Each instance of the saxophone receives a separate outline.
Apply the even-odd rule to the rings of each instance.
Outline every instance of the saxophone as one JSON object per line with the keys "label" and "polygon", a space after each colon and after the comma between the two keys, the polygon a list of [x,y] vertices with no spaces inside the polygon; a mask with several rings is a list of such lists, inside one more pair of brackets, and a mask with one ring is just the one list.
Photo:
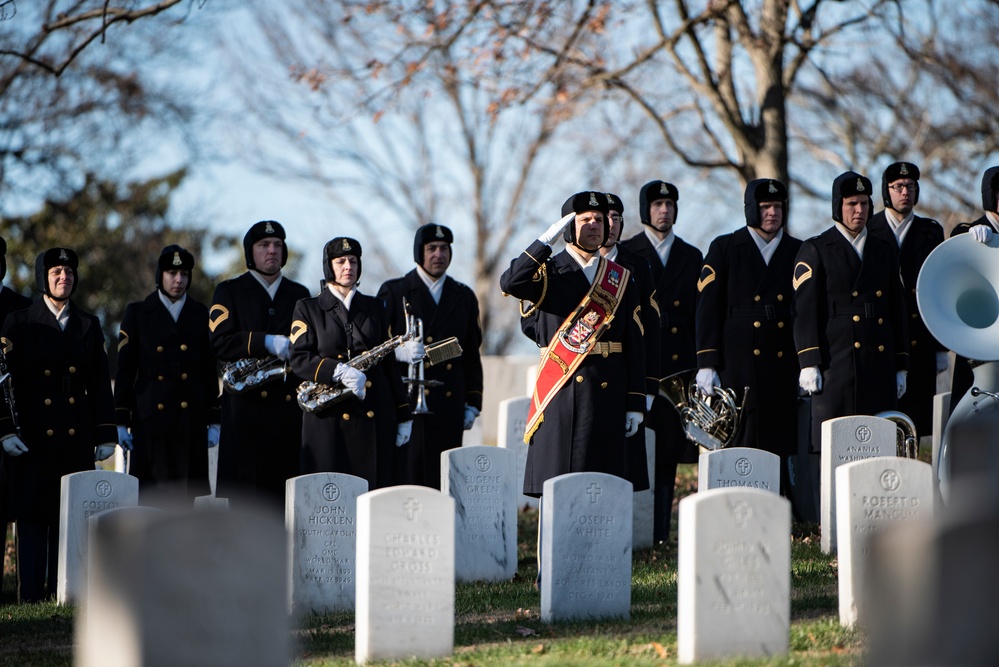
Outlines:
{"label": "saxophone", "polygon": [[[352,393],[339,383],[332,385],[310,381],[304,381],[299,386],[297,392],[297,399],[300,406],[304,411],[311,413],[320,413],[337,403],[349,397]],[[371,368],[401,345],[417,336],[422,324],[415,316],[407,315],[405,332],[386,341],[343,363],[362,372]]]}
{"label": "saxophone", "polygon": [[229,393],[238,394],[268,382],[280,379],[285,379],[288,373],[288,365],[275,356],[268,356],[264,357],[241,359],[224,364],[222,371],[222,380],[224,388]]}

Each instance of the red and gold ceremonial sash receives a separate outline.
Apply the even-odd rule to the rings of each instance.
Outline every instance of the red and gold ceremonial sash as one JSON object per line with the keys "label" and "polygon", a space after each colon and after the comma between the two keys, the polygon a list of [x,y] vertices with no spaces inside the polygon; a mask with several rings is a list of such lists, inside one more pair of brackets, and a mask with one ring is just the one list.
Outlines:
{"label": "red and gold ceremonial sash", "polygon": [[544,420],[544,410],[576,369],[593,349],[602,333],[613,320],[629,279],[629,271],[617,263],[601,258],[598,266],[596,275],[588,293],[574,311],[563,323],[545,351],[539,367],[528,416],[524,439],[525,443],[529,443],[532,436]]}

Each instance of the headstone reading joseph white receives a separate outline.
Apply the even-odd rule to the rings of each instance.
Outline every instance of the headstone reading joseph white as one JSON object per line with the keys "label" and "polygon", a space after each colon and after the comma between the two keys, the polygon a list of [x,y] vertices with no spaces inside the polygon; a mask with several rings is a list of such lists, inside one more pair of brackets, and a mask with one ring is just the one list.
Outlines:
{"label": "headstone reading joseph white", "polygon": [[872,538],[905,522],[928,521],[932,518],[934,509],[934,494],[931,465],[917,460],[895,457],[879,457],[842,465],[836,472],[837,498],[838,581],[840,622],[844,627],[859,624],[866,626],[870,618],[872,601],[868,597],[872,588],[869,573]]}
{"label": "headstone reading joseph white", "polygon": [[77,625],[77,665],[84,667],[147,667],[241,665],[285,667],[291,663],[291,629],[287,606],[287,541],[279,513],[271,511],[247,512],[245,504],[233,512],[142,513],[120,512],[95,519],[91,582],[93,587],[84,605],[85,622]]}
{"label": "headstone reading joseph white", "polygon": [[357,593],[355,617],[355,662],[362,664],[369,661],[445,657],[453,653],[454,633],[455,553],[455,504],[453,499],[443,493],[425,487],[405,485],[376,490],[363,494],[358,498]]}
{"label": "headstone reading joseph white", "polygon": [[897,426],[892,422],[878,417],[858,415],[827,420],[822,425],[820,508],[820,545],[823,553],[833,553],[836,549],[836,533],[835,470],[841,464],[883,456],[894,456],[896,452],[896,442]]}
{"label": "headstone reading joseph white", "polygon": [[441,454],[442,468],[441,472],[442,492],[455,499],[455,576],[458,581],[498,581],[511,579],[517,571],[517,490],[516,456],[512,451],[496,447],[478,446],[447,450]]}
{"label": "headstone reading joseph white", "polygon": [[83,600],[86,592],[89,533],[88,517],[103,511],[120,507],[134,506],[138,504],[138,479],[127,474],[101,470],[76,472],[62,477],[61,484],[57,584],[57,601],[61,604],[77,603]]}
{"label": "headstone reading joseph white", "polygon": [[529,396],[505,399],[499,403],[499,413],[498,446],[512,451],[516,454],[517,470],[517,480],[516,484],[519,495],[518,506],[535,508],[539,507],[539,499],[522,494],[528,449],[528,445],[523,441],[531,398]]}
{"label": "headstone reading joseph white", "polygon": [[615,476],[601,473],[568,473],[545,481],[543,488],[541,522],[541,618],[546,622],[593,618],[630,618],[631,597],[633,506],[631,482]]}
{"label": "headstone reading joseph white", "polygon": [[681,664],[738,657],[764,657],[786,654],[789,643],[790,607],[790,548],[791,510],[789,501],[774,493],[757,489],[724,488],[699,492],[681,500],[679,506],[678,595],[678,659]]}
{"label": "headstone reading joseph white", "polygon": [[753,448],[734,447],[711,451],[707,451],[699,454],[698,471],[698,491],[719,488],[756,488],[780,494],[780,457],[770,452]]}
{"label": "headstone reading joseph white", "polygon": [[650,488],[633,493],[633,513],[632,546],[633,550],[650,548],[653,544],[654,497],[655,479],[655,432],[650,428],[643,428],[644,434],[645,452]]}
{"label": "headstone reading joseph white", "polygon": [[351,475],[327,472],[299,476],[286,481],[286,497],[285,518],[289,548],[289,603],[292,614],[325,613],[340,611],[353,611],[355,602],[356,538],[356,498],[369,490],[365,479]]}

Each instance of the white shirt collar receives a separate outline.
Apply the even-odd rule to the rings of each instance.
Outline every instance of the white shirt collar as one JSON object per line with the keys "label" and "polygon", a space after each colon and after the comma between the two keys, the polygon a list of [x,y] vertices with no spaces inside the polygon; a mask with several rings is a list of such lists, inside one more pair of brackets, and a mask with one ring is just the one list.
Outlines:
{"label": "white shirt collar", "polygon": [[279,274],[276,280],[270,284],[266,281],[262,274],[252,269],[248,272],[264,287],[271,299],[273,301],[276,296],[276,293],[283,279],[283,275]]}
{"label": "white shirt collar", "polygon": [[600,258],[599,252],[593,254],[589,261],[582,257],[573,245],[569,244],[565,247],[570,257],[572,257],[581,268],[588,281],[592,283],[595,277]]}
{"label": "white shirt collar", "polygon": [[179,321],[179,317],[187,298],[187,293],[183,294],[175,303],[159,289],[156,290],[161,302],[167,310],[175,322]]}
{"label": "white shirt collar", "polygon": [[357,292],[356,285],[352,287],[346,296],[343,295],[331,284],[327,282],[326,286],[330,293],[342,302],[347,310],[349,311],[352,301]]}
{"label": "white shirt collar", "polygon": [[669,232],[664,239],[660,240],[649,226],[645,226],[644,232],[655,250],[661,261],[664,268],[666,266],[671,248],[676,236],[671,228]]}
{"label": "white shirt collar", "polygon": [[616,261],[618,254],[618,248],[617,243],[609,248],[605,248],[606,252],[601,251],[601,255],[606,259],[610,261]]}
{"label": "white shirt collar", "polygon": [[783,227],[779,228],[778,231],[770,241],[766,241],[755,228],[750,227],[750,234],[757,246],[764,260],[765,264],[769,265],[769,262],[773,256],[783,236]]}
{"label": "white shirt collar", "polygon": [[900,247],[907,233],[911,227],[911,223],[914,217],[914,210],[911,210],[904,218],[900,219],[898,212],[892,209],[885,208],[885,213],[886,219],[896,238],[898,244]]}
{"label": "white shirt collar", "polygon": [[419,276],[428,289],[435,303],[439,303],[446,277],[446,273],[439,278],[435,279],[418,264],[416,268]]}
{"label": "white shirt collar", "polygon": [[54,316],[61,329],[64,331],[67,325],[70,313],[69,302],[68,300],[64,301],[61,308],[57,307],[54,301],[47,295],[43,295],[43,300],[50,311]]}
{"label": "white shirt collar", "polygon": [[852,235],[842,223],[835,222],[836,227],[857,253],[861,260],[863,259],[863,253],[868,233],[866,225],[860,233],[854,238]]}

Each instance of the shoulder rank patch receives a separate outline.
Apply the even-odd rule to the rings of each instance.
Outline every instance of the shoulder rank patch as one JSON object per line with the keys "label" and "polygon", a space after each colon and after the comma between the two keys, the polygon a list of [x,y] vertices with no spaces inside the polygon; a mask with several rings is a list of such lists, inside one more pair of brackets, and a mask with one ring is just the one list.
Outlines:
{"label": "shoulder rank patch", "polygon": [[119,337],[118,347],[117,348],[119,352],[129,343],[129,336],[124,330],[120,330]]}
{"label": "shoulder rank patch", "polygon": [[308,326],[303,320],[294,320],[291,326],[289,340],[294,345],[298,338],[305,334],[308,330]]}
{"label": "shoulder rank patch", "polygon": [[218,304],[214,304],[210,310],[209,317],[209,327],[211,332],[215,331],[217,327],[229,317],[229,312],[227,308]]}
{"label": "shoulder rank patch", "polygon": [[699,293],[703,291],[704,288],[716,279],[716,272],[710,265],[704,264],[700,277],[697,284],[697,288]]}
{"label": "shoulder rank patch", "polygon": [[4,354],[10,354],[13,348],[12,340],[11,341],[5,337],[0,337],[0,346],[2,349]]}
{"label": "shoulder rank patch", "polygon": [[813,273],[812,269],[806,262],[798,262],[795,266],[793,274],[792,286],[795,291],[805,282],[812,277]]}
{"label": "shoulder rank patch", "polygon": [[633,314],[633,318],[639,328],[643,337],[645,335],[644,326],[642,322],[641,313],[641,306],[639,305],[634,309]]}

